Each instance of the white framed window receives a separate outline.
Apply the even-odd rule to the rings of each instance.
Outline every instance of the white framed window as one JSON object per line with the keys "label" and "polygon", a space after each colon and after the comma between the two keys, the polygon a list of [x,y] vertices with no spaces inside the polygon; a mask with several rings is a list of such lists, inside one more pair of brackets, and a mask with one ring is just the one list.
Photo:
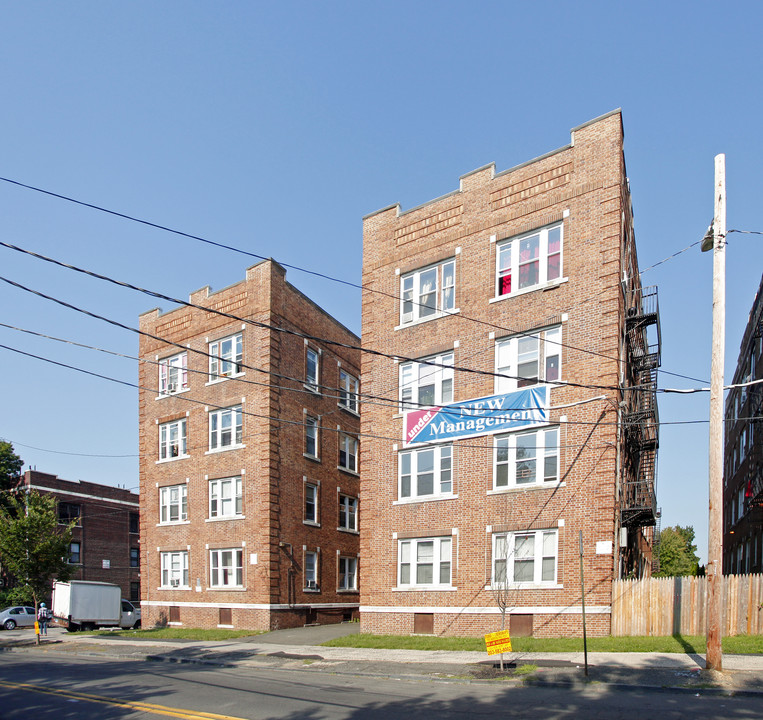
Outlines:
{"label": "white framed window", "polygon": [[306,414],[305,419],[305,449],[304,454],[314,459],[319,459],[319,431],[318,418]]}
{"label": "white framed window", "polygon": [[187,506],[187,484],[177,484],[179,485],[168,486],[160,488],[160,523],[170,523],[187,521],[188,517]]}
{"label": "white framed window", "polygon": [[214,588],[243,587],[243,549],[222,549],[210,550],[210,586]]}
{"label": "white framed window", "polygon": [[159,395],[166,395],[172,394],[188,388],[187,355],[186,351],[159,361]]}
{"label": "white framed window", "polygon": [[559,483],[559,427],[552,427],[529,432],[514,433],[496,438],[495,443],[494,468],[494,489],[509,487]]}
{"label": "white framed window", "polygon": [[81,564],[81,543],[77,541],[72,541],[69,545],[67,563],[70,564]]}
{"label": "white framed window", "polygon": [[209,449],[214,450],[242,445],[242,406],[209,411]]}
{"label": "white framed window", "polygon": [[560,279],[562,270],[562,246],[563,224],[559,223],[532,232],[505,240],[497,244],[497,276],[496,297],[511,295],[524,290],[542,286],[551,281]]}
{"label": "white framed window", "polygon": [[181,587],[187,589],[189,586],[189,553],[186,551],[179,551],[175,552],[161,552],[161,585],[166,588],[175,587]]}
{"label": "white framed window", "polygon": [[453,401],[454,356],[453,351],[425,359],[427,364],[420,362],[408,362],[400,364],[400,406],[402,411],[423,407],[446,404]]}
{"label": "white framed window", "polygon": [[242,515],[242,477],[235,477],[211,480],[209,483],[209,518],[236,517]]}
{"label": "white framed window", "polygon": [[243,337],[241,332],[237,334],[209,343],[209,377],[210,381],[242,374],[243,346]]}
{"label": "white framed window", "polygon": [[357,590],[357,557],[342,557],[340,556],[338,560],[338,590]]}
{"label": "white framed window", "polygon": [[311,483],[304,483],[304,490],[305,505],[304,516],[304,521],[308,523],[319,524],[318,486]]}
{"label": "white framed window", "polygon": [[306,377],[305,386],[315,392],[320,392],[320,388],[319,384],[320,378],[320,355],[318,351],[306,345]]}
{"label": "white framed window", "polygon": [[357,498],[345,495],[339,495],[339,522],[338,529],[356,531],[358,528],[357,519],[358,502]]}
{"label": "white framed window", "polygon": [[455,259],[445,261],[401,276],[401,325],[434,318],[455,310]]}
{"label": "white framed window", "polygon": [[533,333],[507,338],[496,342],[496,372],[506,377],[496,377],[495,390],[497,394],[511,392],[519,388],[535,385],[542,382],[550,382],[559,380],[561,376],[561,326]]}
{"label": "white framed window", "polygon": [[439,538],[425,538],[398,540],[398,585],[402,587],[425,586],[442,588],[451,586],[451,567],[452,537],[443,537]]}
{"label": "white framed window", "polygon": [[525,584],[539,585],[546,584],[557,584],[558,548],[558,530],[539,530],[533,531],[493,534],[493,575],[492,582],[493,586]]}
{"label": "white framed window", "polygon": [[452,479],[452,445],[439,445],[400,452],[398,456],[398,495],[399,499],[451,495],[453,490]]}
{"label": "white framed window", "polygon": [[304,586],[305,590],[310,590],[315,591],[319,590],[319,571],[318,552],[306,551],[304,555]]}
{"label": "white framed window", "polygon": [[187,456],[187,438],[186,434],[187,420],[185,418],[159,425],[159,460],[167,460],[183,457]]}
{"label": "white framed window", "polygon": [[339,376],[339,396],[338,405],[354,413],[358,413],[358,400],[359,382],[357,378],[340,369]]}
{"label": "white framed window", "polygon": [[358,438],[341,432],[339,435],[339,468],[352,472],[357,473],[358,469]]}

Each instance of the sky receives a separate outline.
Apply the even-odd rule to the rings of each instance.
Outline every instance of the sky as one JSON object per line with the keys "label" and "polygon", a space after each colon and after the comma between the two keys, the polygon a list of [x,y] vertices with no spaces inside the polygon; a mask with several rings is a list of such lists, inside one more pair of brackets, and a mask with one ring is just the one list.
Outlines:
{"label": "sky", "polygon": [[[183,300],[204,285],[217,290],[240,281],[257,259],[17,185],[26,185],[352,283],[361,280],[362,216],[397,202],[408,209],[458,188],[460,176],[494,161],[499,172],[570,143],[570,128],[622,107],[642,282],[659,287],[662,339],[661,388],[708,387],[711,359],[712,255],[695,247],[671,257],[701,239],[713,216],[714,155],[726,153],[729,229],[763,231],[760,172],[763,165],[760,31],[763,7],[759,2],[710,3],[514,2],[279,2],[3,2],[0,49],[3,108],[0,118],[0,241]],[[0,281],[0,437],[10,441],[27,466],[59,476],[138,489],[138,454],[137,361],[138,335]],[[707,557],[709,396],[705,394],[660,396],[661,439],[657,490],[663,525],[693,525],[701,558]],[[141,313],[168,304],[0,246],[0,277],[134,328]],[[763,268],[763,235],[730,234],[727,249],[726,380],[731,381],[743,332]],[[358,334],[360,330],[360,290],[291,268],[286,278]],[[44,358],[119,380],[121,384],[38,359]],[[79,347],[73,342],[111,351],[124,357]],[[62,342],[25,333],[7,326],[59,338]]]}

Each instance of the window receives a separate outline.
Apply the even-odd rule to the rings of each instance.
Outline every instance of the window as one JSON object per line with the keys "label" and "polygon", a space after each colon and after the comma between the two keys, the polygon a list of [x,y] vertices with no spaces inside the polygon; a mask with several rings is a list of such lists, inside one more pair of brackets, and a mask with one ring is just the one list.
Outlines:
{"label": "window", "polygon": [[560,379],[561,339],[561,327],[557,327],[527,335],[517,336],[496,342],[496,372],[506,376],[496,378],[495,391],[499,394],[511,392],[519,388]]}
{"label": "window", "polygon": [[210,587],[243,587],[243,549],[210,550],[210,565],[211,569],[210,582]]}
{"label": "window", "polygon": [[304,569],[305,590],[319,590],[318,577],[318,553],[310,551],[311,552],[305,552]]}
{"label": "window", "polygon": [[509,295],[527,289],[542,285],[561,277],[562,257],[562,224],[561,223],[524,235],[518,236],[497,244],[497,297]]}
{"label": "window", "polygon": [[353,472],[357,472],[358,441],[356,437],[341,433],[339,436],[339,468]]}
{"label": "window", "polygon": [[305,455],[315,459],[319,458],[318,427],[318,419],[307,414],[305,417]]}
{"label": "window", "polygon": [[339,529],[357,531],[357,512],[358,502],[356,498],[344,495],[339,495]]}
{"label": "window", "polygon": [[358,413],[358,397],[359,383],[357,378],[340,369],[339,378],[339,400],[338,404],[342,407],[354,413]]}
{"label": "window", "polygon": [[209,368],[210,382],[221,378],[242,374],[242,333],[209,343]]}
{"label": "window", "polygon": [[139,549],[137,548],[130,548],[130,567],[135,568],[139,567],[140,562]]}
{"label": "window", "polygon": [[180,551],[178,552],[165,552],[161,553],[161,570],[162,574],[161,579],[162,587],[178,587],[189,588],[189,574],[188,551]]}
{"label": "window", "polygon": [[186,419],[182,419],[167,423],[165,423],[159,426],[159,456],[160,460],[167,460],[176,458],[185,457],[187,453],[187,442],[186,431],[187,423]]}
{"label": "window", "polygon": [[357,590],[357,558],[347,557],[339,557],[339,577],[338,590]]}
{"label": "window", "polygon": [[319,369],[320,365],[319,360],[319,352],[310,347],[306,347],[306,379],[305,384],[307,387],[315,392],[319,392]]}
{"label": "window", "polygon": [[305,522],[317,524],[319,522],[318,507],[318,486],[310,483],[305,483]]}
{"label": "window", "polygon": [[187,511],[187,484],[179,484],[181,485],[169,486],[160,488],[160,523],[182,522],[188,520]]}
{"label": "window", "polygon": [[425,407],[430,406],[447,404],[453,401],[453,381],[454,373],[453,369],[454,357],[453,352],[426,358],[427,364],[420,362],[408,362],[400,365],[400,396],[401,410],[410,410],[421,406]]}
{"label": "window", "polygon": [[135,581],[130,582],[130,587],[129,598],[131,602],[135,603],[139,603],[141,599],[140,594],[140,583]]}
{"label": "window", "polygon": [[556,530],[540,530],[536,531],[498,534],[493,535],[493,585],[526,583],[539,584],[556,584],[557,572],[557,548],[558,534]]}
{"label": "window", "polygon": [[80,542],[71,542],[69,545],[69,551],[68,564],[81,564],[81,546]]}
{"label": "window", "polygon": [[452,538],[428,538],[404,540],[399,540],[398,555],[398,586],[439,586],[443,587],[451,585],[451,554]]}
{"label": "window", "polygon": [[187,357],[187,353],[183,352],[159,361],[159,395],[166,395],[175,393],[188,388]]}
{"label": "window", "polygon": [[229,478],[213,480],[209,482],[209,518],[235,517],[242,515],[242,477]]}
{"label": "window", "polygon": [[58,502],[58,520],[59,524],[68,524],[74,521],[76,525],[80,525],[81,506],[77,504],[65,502]]}
{"label": "window", "polygon": [[408,451],[399,453],[398,469],[399,483],[398,494],[400,499],[452,494],[452,445],[443,445]]}
{"label": "window", "polygon": [[242,444],[242,410],[241,406],[228,408],[209,412],[209,444],[210,450],[216,450],[225,448],[238,446]]}
{"label": "window", "polygon": [[140,525],[139,521],[140,517],[138,512],[130,512],[129,515],[128,526],[129,524],[129,533],[134,534],[140,534]]}
{"label": "window", "polygon": [[449,260],[436,265],[432,266],[401,276],[401,324],[406,324],[438,317],[455,309],[455,260]]}
{"label": "window", "polygon": [[555,427],[531,432],[516,433],[496,438],[495,453],[494,488],[531,485],[541,485],[545,483],[555,483],[559,481],[559,428]]}

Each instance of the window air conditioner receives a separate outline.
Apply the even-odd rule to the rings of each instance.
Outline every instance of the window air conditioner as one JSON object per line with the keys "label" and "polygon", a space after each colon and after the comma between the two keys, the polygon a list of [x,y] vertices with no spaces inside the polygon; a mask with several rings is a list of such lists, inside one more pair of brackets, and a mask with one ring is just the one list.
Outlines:
{"label": "window air conditioner", "polygon": [[180,583],[180,582],[179,578],[174,578],[170,580],[170,585],[173,587],[178,587]]}
{"label": "window air conditioner", "polygon": [[313,580],[309,580],[311,581],[307,581],[306,588],[306,589],[311,590],[317,590],[317,582]]}
{"label": "window air conditioner", "polygon": [[169,393],[173,393],[177,391],[177,384],[175,383],[168,383],[167,385],[166,392]]}

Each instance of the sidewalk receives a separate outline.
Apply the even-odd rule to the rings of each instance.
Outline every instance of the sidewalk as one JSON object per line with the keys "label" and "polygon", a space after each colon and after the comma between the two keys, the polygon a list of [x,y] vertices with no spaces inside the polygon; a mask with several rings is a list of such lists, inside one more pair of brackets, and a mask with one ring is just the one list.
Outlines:
{"label": "sidewalk", "polygon": [[34,635],[25,630],[21,636],[18,631],[0,633],[0,651],[67,654],[123,660],[147,660],[224,667],[273,667],[287,670],[324,671],[357,675],[457,681],[462,682],[491,681],[573,685],[591,681],[629,687],[680,688],[690,691],[763,693],[763,655],[723,655],[724,673],[706,672],[704,656],[661,653],[588,653],[589,676],[584,677],[584,653],[506,653],[503,661],[516,667],[537,666],[520,670],[521,674],[501,673],[494,667],[500,657],[478,652],[395,650],[328,647],[304,643],[321,641],[356,630],[338,627],[328,630],[324,627],[281,631],[228,641],[153,640],[72,633],[54,627],[38,648],[34,642]]}

